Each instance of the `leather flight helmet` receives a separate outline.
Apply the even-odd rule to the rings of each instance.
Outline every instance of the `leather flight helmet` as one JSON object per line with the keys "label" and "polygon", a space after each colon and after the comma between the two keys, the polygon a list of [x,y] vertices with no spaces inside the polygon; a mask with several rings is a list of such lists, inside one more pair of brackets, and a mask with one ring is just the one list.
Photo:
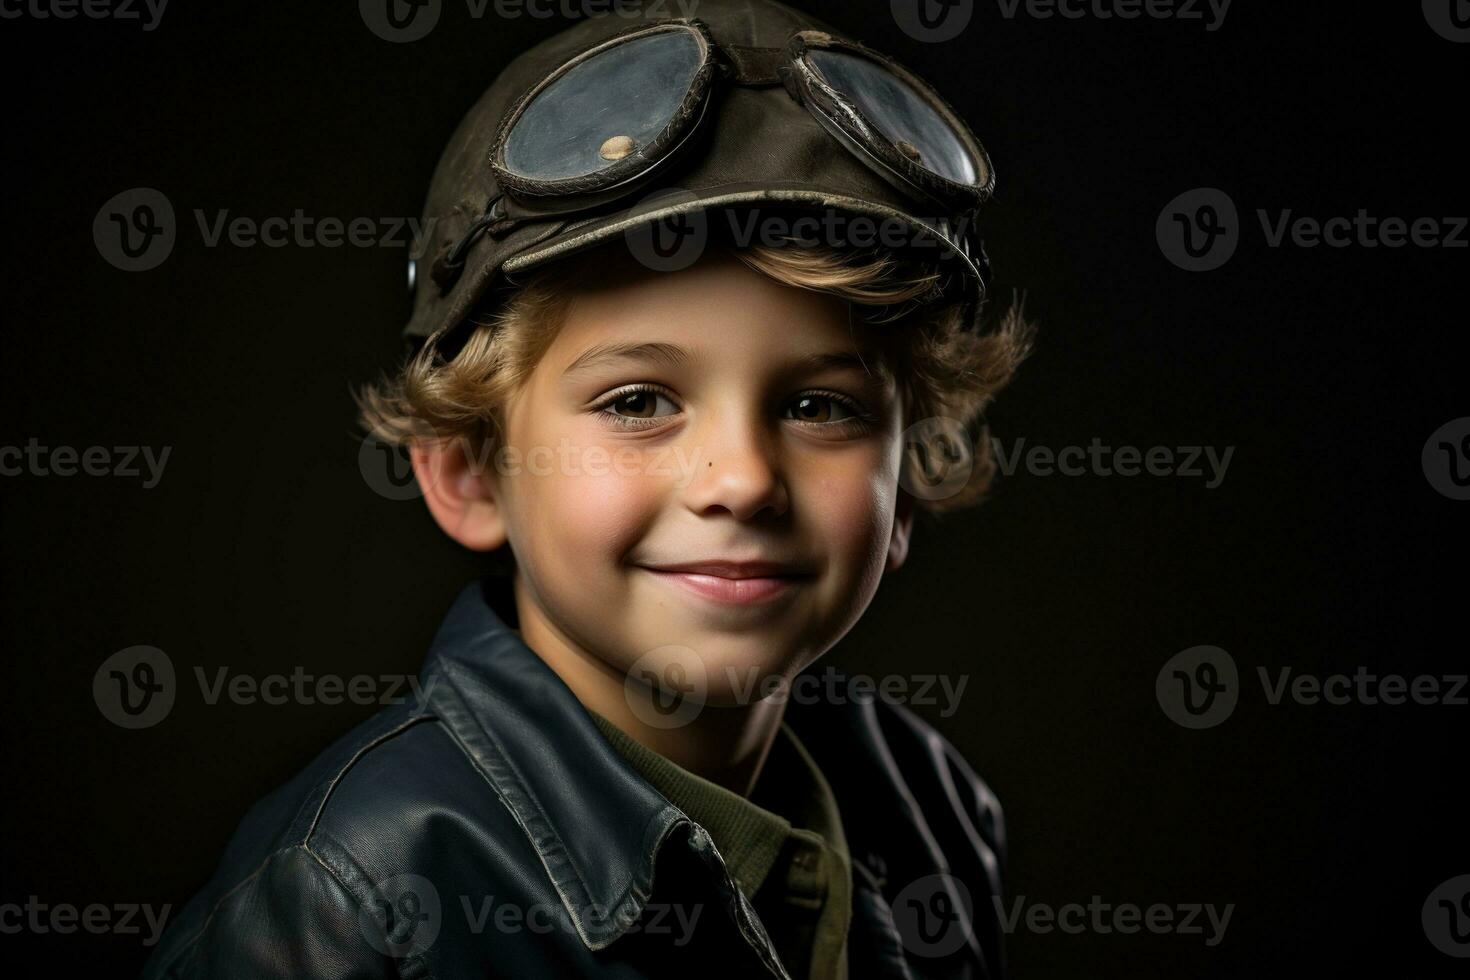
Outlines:
{"label": "leather flight helmet", "polygon": [[436,166],[424,211],[428,238],[408,268],[414,310],[403,334],[410,342],[443,344],[472,313],[485,311],[509,276],[614,239],[677,216],[759,212],[824,214],[849,221],[860,216],[887,235],[901,228],[902,248],[923,247],[942,275],[930,297],[962,300],[969,325],[977,324],[989,282],[988,262],[974,225],[975,212],[992,194],[995,176],[986,152],[957,113],[926,83],[897,63],[803,12],[771,0],[696,0],[687,16],[670,16],[668,5],[652,4],[584,20],[523,52],[504,69],[460,123]]}

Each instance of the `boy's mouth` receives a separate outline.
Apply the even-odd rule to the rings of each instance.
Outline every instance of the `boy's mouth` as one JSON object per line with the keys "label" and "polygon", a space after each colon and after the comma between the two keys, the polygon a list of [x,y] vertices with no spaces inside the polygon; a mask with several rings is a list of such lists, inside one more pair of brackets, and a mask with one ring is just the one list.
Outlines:
{"label": "boy's mouth", "polygon": [[653,575],[705,598],[728,604],[750,604],[767,601],[794,592],[797,586],[812,579],[812,573],[795,564],[764,561],[743,562],[719,560],[639,566]]}

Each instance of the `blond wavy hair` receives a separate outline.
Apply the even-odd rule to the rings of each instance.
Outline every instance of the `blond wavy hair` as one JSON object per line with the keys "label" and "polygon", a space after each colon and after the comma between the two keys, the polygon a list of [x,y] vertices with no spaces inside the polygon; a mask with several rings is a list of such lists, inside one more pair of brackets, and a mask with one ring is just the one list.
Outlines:
{"label": "blond wavy hair", "polygon": [[[926,266],[881,251],[806,244],[752,245],[730,248],[745,265],[784,284],[845,298],[868,325],[897,383],[907,432],[904,463],[908,485],[944,486],[943,494],[915,494],[916,507],[934,515],[978,504],[990,491],[996,466],[983,413],[1031,350],[1035,330],[1017,301],[989,329],[966,330],[958,304],[926,304],[938,276]],[[462,347],[448,356],[430,343],[409,356],[394,376],[385,376],[355,392],[361,425],[378,440],[404,446],[424,438],[461,441],[479,460],[489,459],[503,437],[504,409],[556,337],[575,291],[583,260],[595,259],[595,249],[530,270],[492,314],[471,314]],[[941,420],[914,429],[921,420]],[[952,467],[970,467],[967,474]]]}

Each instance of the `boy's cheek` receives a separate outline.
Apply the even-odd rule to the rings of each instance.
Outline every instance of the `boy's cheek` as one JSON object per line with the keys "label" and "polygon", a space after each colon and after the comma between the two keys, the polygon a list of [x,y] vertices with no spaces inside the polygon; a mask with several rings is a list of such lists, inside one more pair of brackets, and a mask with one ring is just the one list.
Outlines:
{"label": "boy's cheek", "polygon": [[650,522],[660,499],[658,488],[645,479],[608,474],[602,475],[559,473],[527,479],[520,486],[523,507],[516,508],[532,520],[540,532],[541,541],[557,541],[557,546],[579,564],[601,560],[617,561],[635,544]]}
{"label": "boy's cheek", "polygon": [[813,496],[811,520],[820,530],[834,577],[857,593],[875,584],[886,557],[893,526],[897,483],[879,469],[869,467],[828,476],[818,482]]}
{"label": "boy's cheek", "polygon": [[897,495],[897,478],[878,461],[859,460],[838,470],[827,469],[818,474],[807,497],[815,522],[829,529],[833,535],[858,541],[885,535],[891,527]]}

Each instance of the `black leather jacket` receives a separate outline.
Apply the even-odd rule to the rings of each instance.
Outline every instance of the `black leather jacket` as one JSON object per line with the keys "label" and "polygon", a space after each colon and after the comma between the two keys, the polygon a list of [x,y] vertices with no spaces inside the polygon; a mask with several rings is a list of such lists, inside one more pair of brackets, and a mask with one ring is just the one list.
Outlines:
{"label": "black leather jacket", "polygon": [[[145,968],[146,978],[621,977],[786,976],[752,906],[735,886],[708,834],[654,790],[607,742],[571,692],[492,608],[488,583],[476,583],[459,595],[436,637],[421,676],[422,696],[385,709],[330,746],[296,777],[261,800],[245,815],[208,884],[177,914]],[[790,704],[785,715],[834,788],[853,861],[852,920],[848,940],[850,975],[858,977],[1000,977],[1002,952],[996,908],[1004,843],[1000,809],[991,793],[948,742],[910,712],[880,700],[864,704]],[[704,910],[691,935],[654,925],[676,902]]]}

